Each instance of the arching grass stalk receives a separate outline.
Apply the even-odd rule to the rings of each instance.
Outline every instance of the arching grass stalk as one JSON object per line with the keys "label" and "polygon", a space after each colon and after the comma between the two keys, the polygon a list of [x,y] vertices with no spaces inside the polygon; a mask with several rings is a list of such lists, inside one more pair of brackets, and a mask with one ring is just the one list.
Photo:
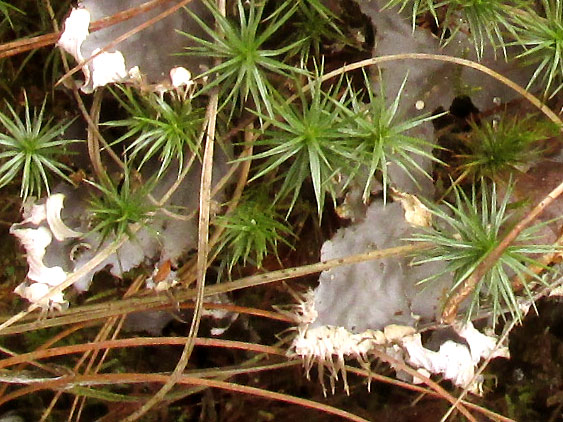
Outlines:
{"label": "arching grass stalk", "polygon": [[[376,57],[345,65],[340,68],[327,73],[322,76],[322,82],[326,81],[354,70],[383,63],[401,60],[425,60],[446,62],[474,69],[491,77],[513,90],[528,101],[563,131],[563,122],[556,113],[555,113],[539,99],[528,91],[506,77],[482,64],[473,61],[452,56],[422,53],[403,53]],[[304,86],[302,91],[308,91],[311,86]],[[296,100],[296,96],[289,98],[288,102]]]}

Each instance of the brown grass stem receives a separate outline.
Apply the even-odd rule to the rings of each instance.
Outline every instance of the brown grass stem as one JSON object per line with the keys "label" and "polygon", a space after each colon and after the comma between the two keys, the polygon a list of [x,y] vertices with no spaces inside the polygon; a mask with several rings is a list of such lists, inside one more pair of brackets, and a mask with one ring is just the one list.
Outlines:
{"label": "brown grass stem", "polygon": [[[215,380],[198,378],[186,376],[181,376],[177,383],[185,385],[195,385],[222,389],[228,391],[256,396],[271,400],[276,400],[313,409],[344,418],[344,419],[356,422],[371,422],[348,412],[334,407],[313,401],[263,389],[238,384]],[[157,374],[121,373],[123,374],[104,374],[75,376],[63,377],[60,379],[47,382],[28,388],[23,388],[10,394],[6,397],[0,399],[0,404],[5,398],[12,399],[27,394],[33,393],[39,389],[60,389],[69,388],[73,386],[82,385],[88,386],[93,385],[100,385],[128,383],[165,383],[169,376]]]}
{"label": "brown grass stem", "polygon": [[[0,369],[6,368],[17,364],[59,356],[117,348],[124,348],[148,346],[175,345],[184,345],[189,337],[139,337],[134,338],[107,340],[82,344],[71,345],[38,350],[10,357],[0,360]],[[217,347],[242,350],[273,355],[285,356],[286,351],[275,347],[238,341],[227,340],[212,338],[194,338],[194,344],[198,346]]]}

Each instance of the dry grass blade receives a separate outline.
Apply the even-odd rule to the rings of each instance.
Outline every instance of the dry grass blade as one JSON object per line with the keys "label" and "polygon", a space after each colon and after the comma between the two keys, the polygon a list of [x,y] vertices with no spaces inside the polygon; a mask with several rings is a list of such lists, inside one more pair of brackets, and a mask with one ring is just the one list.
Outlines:
{"label": "dry grass blade", "polygon": [[[376,250],[364,253],[303,266],[284,269],[242,278],[235,281],[205,287],[204,296],[211,296],[221,293],[225,293],[252,287],[295,278],[321,272],[335,267],[395,256],[401,256],[430,246],[421,242],[420,244],[403,246],[380,250]],[[110,316],[120,315],[140,310],[148,310],[169,305],[169,297],[164,294],[128,299],[117,302],[98,304],[72,308],[60,315],[49,319],[22,324],[10,328],[8,327],[31,312],[25,311],[18,315],[17,319],[11,318],[0,325],[3,334],[13,334],[71,323],[106,318]],[[179,302],[194,299],[195,291],[191,289],[176,291],[175,296]],[[73,276],[73,282],[77,279]]]}
{"label": "dry grass blade", "polygon": [[[203,386],[211,388],[216,388],[223,389],[228,391],[252,395],[272,400],[276,400],[313,409],[344,418],[344,419],[357,422],[370,422],[370,421],[340,409],[313,401],[300,398],[284,394],[247,386],[215,380],[198,378],[186,376],[182,376],[177,380],[177,384]],[[39,386],[43,389],[53,389],[64,388],[68,386],[81,385],[98,385],[122,383],[148,383],[152,382],[163,383],[169,379],[166,375],[153,374],[123,373],[125,374],[110,374],[67,377],[43,383]],[[27,390],[21,394],[28,394],[37,390],[38,385],[33,388],[25,388],[20,390]],[[15,394],[11,394],[10,399],[14,398]]]}
{"label": "dry grass blade", "polygon": [[[546,105],[543,102],[520,86],[509,79],[481,64],[470,60],[444,55],[420,53],[407,53],[403,54],[399,54],[382,56],[364,60],[344,66],[328,73],[323,76],[322,80],[325,81],[348,72],[358,69],[382,63],[400,60],[423,60],[440,61],[452,63],[471,68],[486,74],[492,77],[512,89],[528,101],[553,122],[563,129],[563,121]],[[297,98],[292,97],[287,101],[293,101]],[[304,91],[311,88],[308,86],[303,88]]]}
{"label": "dry grass blade", "polygon": [[[34,360],[85,352],[107,349],[148,346],[171,345],[184,345],[189,337],[144,337],[142,338],[131,338],[125,339],[107,340],[89,343],[50,348],[13,356],[0,361],[0,369],[6,368],[14,365]],[[266,353],[272,355],[285,356],[285,350],[280,349],[275,347],[246,342],[226,340],[206,338],[194,338],[193,345],[212,347],[219,347],[252,351],[259,353]],[[0,400],[0,404],[5,403]]]}

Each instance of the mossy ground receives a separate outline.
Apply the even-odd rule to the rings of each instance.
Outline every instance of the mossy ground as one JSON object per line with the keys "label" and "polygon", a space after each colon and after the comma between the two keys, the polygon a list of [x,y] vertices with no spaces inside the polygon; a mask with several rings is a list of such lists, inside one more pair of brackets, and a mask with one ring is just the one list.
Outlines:
{"label": "mossy ground", "polygon": [[[481,398],[472,399],[478,404],[515,419],[528,422],[562,421],[563,395],[563,309],[558,299],[546,299],[538,304],[539,316],[531,312],[510,337],[512,360],[493,362],[486,374],[491,391]],[[417,394],[395,386],[373,382],[369,394],[364,379],[349,376],[350,396],[338,385],[335,394],[324,399],[320,384],[305,379],[301,365],[275,371],[240,375],[234,380],[245,384],[326,403],[374,421],[388,422],[433,422],[449,408],[445,401],[428,397],[418,398]],[[301,407],[218,390],[205,390],[156,411],[143,419],[147,421],[243,421],[334,421],[342,419]],[[24,89],[33,104],[40,105],[46,95],[51,114],[63,116],[73,107],[69,96],[59,88],[54,92],[52,83],[62,72],[50,49],[42,49],[29,56],[20,55],[0,62],[2,96],[16,107],[22,108]],[[24,307],[24,302],[13,295],[12,290],[25,277],[26,265],[19,248],[8,231],[9,225],[20,220],[18,190],[14,186],[0,190],[0,313],[8,317]],[[264,259],[262,272],[318,262],[321,243],[331,237],[338,228],[349,223],[339,218],[328,200],[321,228],[314,212],[298,214],[294,219],[298,240],[293,250],[281,246],[278,259],[270,256]],[[179,347],[163,346],[126,349],[113,353],[106,369],[110,372],[151,372],[172,371],[179,357]],[[263,309],[286,305],[294,301],[287,287],[299,291],[316,284],[316,276],[285,284],[274,284],[234,293],[233,300],[237,305]],[[241,317],[225,332],[224,339],[272,344],[288,327],[287,323]],[[2,42],[11,41],[35,31],[49,32],[49,22],[39,2],[19,2],[27,13],[26,18],[14,18],[14,28],[4,27]],[[236,365],[250,357],[247,352],[234,350],[197,348],[188,369],[203,369]],[[116,420],[132,412],[136,403],[104,401],[94,397],[82,411],[82,420],[94,421],[110,412]],[[19,353],[30,351],[64,329],[64,327],[21,334],[0,339],[1,345]],[[52,392],[41,392],[25,396],[9,403],[5,410],[15,410],[29,420],[37,420],[52,398]],[[367,58],[373,43],[373,33],[367,31],[364,43],[346,48],[326,57],[325,69],[329,71],[347,63]],[[366,18],[358,19],[359,7],[351,0],[339,2],[347,34],[366,27]],[[109,301],[121,296],[133,278],[120,281],[101,275],[91,294],[104,292],[105,287],[113,291],[112,296],[99,299]],[[445,124],[450,130],[442,133],[444,142],[456,142],[456,136],[467,129],[466,113]],[[118,392],[129,397],[149,395],[157,390],[156,385],[138,385],[119,388]],[[51,414],[51,420],[63,420],[72,404],[72,395],[63,395]],[[162,335],[185,336],[188,325],[173,319],[163,330]],[[66,338],[66,345],[81,342],[97,333],[95,326]],[[60,19],[68,8],[68,1],[52,1],[53,7]],[[258,272],[254,267],[234,268],[232,276],[249,275]],[[73,355],[56,360],[55,364],[69,368],[77,361]],[[311,187],[304,187],[301,195],[306,202],[314,204],[314,193]],[[393,372],[384,365],[374,363],[373,370],[393,377]],[[87,300],[84,295],[73,298],[77,305]],[[189,321],[190,312],[183,312],[179,316]],[[208,335],[209,327],[203,325],[201,335]],[[448,174],[435,174],[435,178],[446,178]],[[311,379],[316,381],[317,373],[311,373]],[[455,415],[451,420],[463,420]]]}

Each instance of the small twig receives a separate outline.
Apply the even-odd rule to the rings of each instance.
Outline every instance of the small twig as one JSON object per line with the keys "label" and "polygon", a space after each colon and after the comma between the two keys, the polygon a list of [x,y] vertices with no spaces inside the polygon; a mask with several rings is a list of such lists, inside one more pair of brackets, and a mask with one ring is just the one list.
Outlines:
{"label": "small twig", "polygon": [[[95,173],[99,181],[103,182],[107,181],[107,174],[104,168],[101,160],[100,151],[99,139],[95,134],[90,125],[88,128],[88,137],[87,141],[88,153]],[[101,90],[97,90],[94,94],[93,100],[90,113],[90,119],[92,120],[93,126],[97,128],[99,123],[99,119],[103,94]]]}
{"label": "small twig", "polygon": [[485,258],[477,267],[469,277],[450,295],[442,313],[442,321],[447,324],[451,324],[455,319],[459,307],[466,297],[471,294],[481,279],[493,266],[502,255],[506,249],[530,223],[536,219],[541,213],[563,193],[563,181],[554,189],[525,216],[502,240]]}
{"label": "small twig", "polygon": [[[207,136],[202,166],[202,171],[200,187],[199,202],[198,244],[197,279],[194,311],[187,340],[179,360],[173,372],[158,392],[153,395],[142,407],[124,419],[124,422],[133,422],[142,416],[163,399],[166,395],[181,378],[194,347],[194,340],[197,334],[201,318],[205,283],[205,278],[207,267],[210,209],[212,176],[216,120],[218,101],[218,94],[216,90],[211,96],[208,108],[208,115]],[[224,1],[223,6],[220,10],[224,10]]]}

